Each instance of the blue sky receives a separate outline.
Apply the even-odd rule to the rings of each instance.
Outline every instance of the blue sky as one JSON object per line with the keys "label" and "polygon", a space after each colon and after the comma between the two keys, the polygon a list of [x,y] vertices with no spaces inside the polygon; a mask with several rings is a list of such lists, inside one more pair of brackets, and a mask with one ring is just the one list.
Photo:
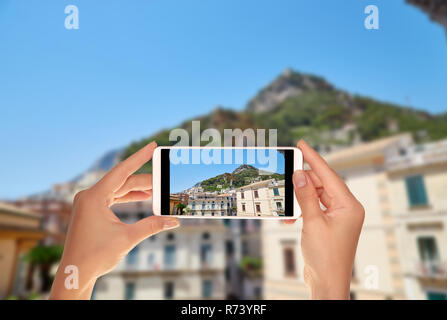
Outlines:
{"label": "blue sky", "polygon": [[[195,165],[193,162],[193,154],[187,150],[182,150],[187,152],[185,160],[189,157],[188,163],[182,163],[177,160],[170,164],[170,192],[175,193],[180,192],[195,185],[197,183],[224,173],[230,173],[243,164],[248,164],[258,169],[281,174],[284,174],[284,170],[285,162],[283,154],[274,150],[267,150],[249,151],[240,149],[236,150],[228,149],[224,151],[208,149],[204,151],[200,150],[200,160]],[[219,163],[208,164],[208,160],[202,161],[204,152],[206,152],[205,156],[214,157]],[[229,152],[231,156],[231,161],[225,161],[225,152]],[[180,153],[178,152],[173,156],[180,157]],[[257,155],[261,153],[262,159]],[[217,152],[215,156],[212,152]],[[271,162],[266,161],[271,160]]]}
{"label": "blue sky", "polygon": [[[404,0],[346,0],[342,1],[322,0],[305,1],[289,0],[190,0],[186,1],[160,0],[134,1],[78,0],[0,0],[0,104],[2,119],[0,130],[0,198],[14,198],[46,189],[55,183],[66,181],[86,169],[105,152],[149,135],[163,128],[175,126],[187,118],[207,113],[218,104],[240,110],[257,91],[288,67],[322,76],[337,86],[348,91],[436,112],[446,111],[447,42],[444,30],[416,8],[405,4]],[[380,31],[369,31],[364,28],[364,9],[370,3],[378,5],[380,12]],[[66,30],[64,7],[69,4],[78,5],[80,17],[80,30]]]}

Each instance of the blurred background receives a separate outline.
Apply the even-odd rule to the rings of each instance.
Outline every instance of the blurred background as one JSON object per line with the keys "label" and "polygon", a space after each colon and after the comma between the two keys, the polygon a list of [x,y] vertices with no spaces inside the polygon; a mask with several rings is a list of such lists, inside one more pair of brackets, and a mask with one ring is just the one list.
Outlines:
{"label": "blurred background", "polygon": [[[74,194],[94,184],[106,171],[154,138],[161,145],[170,145],[169,133],[172,128],[191,129],[191,120],[201,120],[201,128],[278,129],[278,145],[292,146],[302,137],[315,147],[343,178],[366,209],[366,218],[352,274],[351,299],[447,299],[447,38],[447,0],[386,0],[305,1],[285,0],[167,1],[0,0],[0,149],[0,299],[46,299],[63,249]],[[300,244],[301,224],[285,225],[279,221],[182,219],[180,228],[148,238],[132,250],[116,269],[98,280],[92,299],[307,299]],[[124,221],[130,223],[153,213],[151,201],[117,205],[112,210]],[[75,5],[79,14],[79,29],[66,29],[66,6]],[[364,10],[370,4],[377,6],[376,29],[364,26],[371,12]],[[151,172],[150,164],[141,170]]]}

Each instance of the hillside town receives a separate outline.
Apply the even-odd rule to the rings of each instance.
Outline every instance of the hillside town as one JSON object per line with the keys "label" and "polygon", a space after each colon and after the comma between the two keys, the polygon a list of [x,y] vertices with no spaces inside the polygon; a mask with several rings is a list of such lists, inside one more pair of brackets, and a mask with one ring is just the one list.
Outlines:
{"label": "hillside town", "polygon": [[[216,186],[217,190],[212,192],[204,190],[200,183],[180,193],[175,193],[170,195],[170,215],[211,216],[215,216],[226,217],[230,216],[247,217],[266,217],[285,216],[284,207],[284,180],[268,179],[264,180],[257,174],[255,178],[248,180],[246,185],[236,188],[231,185],[224,189],[221,184]],[[249,166],[243,165],[234,171],[240,173],[246,170],[258,171],[254,168]]]}
{"label": "hillside town", "polygon": [[[326,160],[342,177],[364,206],[367,214],[357,252],[351,290],[351,299],[447,299],[447,267],[446,263],[447,241],[447,205],[444,195],[447,185],[447,140],[417,144],[408,133],[358,145],[325,155]],[[306,299],[308,295],[303,276],[303,262],[300,243],[301,221],[293,225],[285,225],[281,221],[201,219],[184,219],[176,230],[151,237],[134,248],[115,270],[99,279],[94,291],[93,299],[214,299],[227,298],[250,299],[260,298],[275,299]],[[70,203],[57,198],[52,200],[47,197],[34,197],[0,205],[0,231],[1,255],[8,258],[1,261],[2,281],[0,285],[1,297],[26,297],[48,286],[38,275],[41,271],[40,262],[27,259],[28,254],[37,244],[53,245],[63,243],[70,214]],[[276,214],[280,215],[283,198],[283,187],[279,181],[259,181],[231,191],[227,190],[222,194],[205,192],[197,185],[178,198],[178,203],[188,204],[182,209],[198,216],[217,214],[262,214],[265,208],[276,207]],[[153,213],[151,201],[114,205],[113,210],[121,220],[129,224]],[[57,263],[53,263],[50,273],[54,273]]]}

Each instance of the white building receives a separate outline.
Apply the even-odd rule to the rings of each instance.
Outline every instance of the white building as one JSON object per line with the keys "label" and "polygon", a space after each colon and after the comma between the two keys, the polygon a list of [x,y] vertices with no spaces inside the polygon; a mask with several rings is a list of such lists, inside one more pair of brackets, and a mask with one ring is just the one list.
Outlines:
{"label": "white building", "polygon": [[222,194],[212,193],[196,193],[190,196],[187,207],[186,211],[188,215],[201,216],[231,216],[235,214],[235,209],[234,211],[236,200],[234,191],[227,193]]}
{"label": "white building", "polygon": [[[406,299],[445,298],[447,285],[445,264],[447,252],[446,224],[447,202],[445,195],[447,188],[446,142],[420,146],[415,146],[410,134],[403,134],[348,148],[326,155],[326,161],[339,173],[355,196],[364,205],[366,213],[363,229],[359,240],[351,285],[351,296],[355,299]],[[293,225],[285,225],[279,221],[267,221],[263,223],[262,235],[265,266],[264,273],[264,291],[266,299],[307,299],[309,292],[304,284],[303,273],[303,262],[301,252],[301,238],[302,220]],[[424,148],[426,152],[416,152]]]}
{"label": "white building", "polygon": [[[145,240],[132,250],[113,271],[99,279],[95,288],[93,299],[225,299],[225,241],[226,229],[221,220],[193,220],[183,219],[180,227],[171,231],[160,233]],[[130,223],[145,216],[150,208],[150,204],[144,203],[132,203],[113,206],[113,210],[123,221]]]}
{"label": "white building", "polygon": [[284,181],[276,181],[275,179],[271,179],[253,183],[236,189],[237,216],[279,216],[284,215]]}
{"label": "white building", "polygon": [[397,225],[398,245],[403,268],[405,291],[408,299],[447,299],[447,195],[447,140],[437,142],[411,146],[398,155],[387,159],[387,171],[390,188],[390,209]]}

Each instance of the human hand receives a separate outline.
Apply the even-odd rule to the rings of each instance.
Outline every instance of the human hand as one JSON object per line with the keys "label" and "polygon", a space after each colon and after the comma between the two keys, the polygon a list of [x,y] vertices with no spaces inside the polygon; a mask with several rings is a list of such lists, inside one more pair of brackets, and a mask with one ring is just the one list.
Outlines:
{"label": "human hand", "polygon": [[[156,143],[152,142],[109,171],[102,179],[89,189],[82,191],[75,196],[70,224],[65,243],[63,255],[53,284],[50,299],[89,299],[97,278],[113,269],[120,261],[133,247],[146,238],[161,231],[176,228],[179,224],[178,219],[173,217],[152,216],[140,220],[133,224],[125,224],[110,210],[110,206],[116,203],[147,200],[152,196],[152,175],[148,174],[131,175],[152,158]],[[79,289],[66,290],[64,283],[67,275],[63,272],[68,265],[77,266],[79,279]]]}
{"label": "human hand", "polygon": [[[302,151],[304,159],[311,167],[310,171],[296,171],[293,176],[295,194],[302,210],[303,226],[301,243],[304,262],[304,276],[306,284],[310,287],[312,299],[349,299],[351,277],[357,245],[364,219],[364,208],[353,195],[338,174],[330,168],[323,158],[301,139],[297,145]],[[320,200],[326,209],[324,211],[320,206]]]}

